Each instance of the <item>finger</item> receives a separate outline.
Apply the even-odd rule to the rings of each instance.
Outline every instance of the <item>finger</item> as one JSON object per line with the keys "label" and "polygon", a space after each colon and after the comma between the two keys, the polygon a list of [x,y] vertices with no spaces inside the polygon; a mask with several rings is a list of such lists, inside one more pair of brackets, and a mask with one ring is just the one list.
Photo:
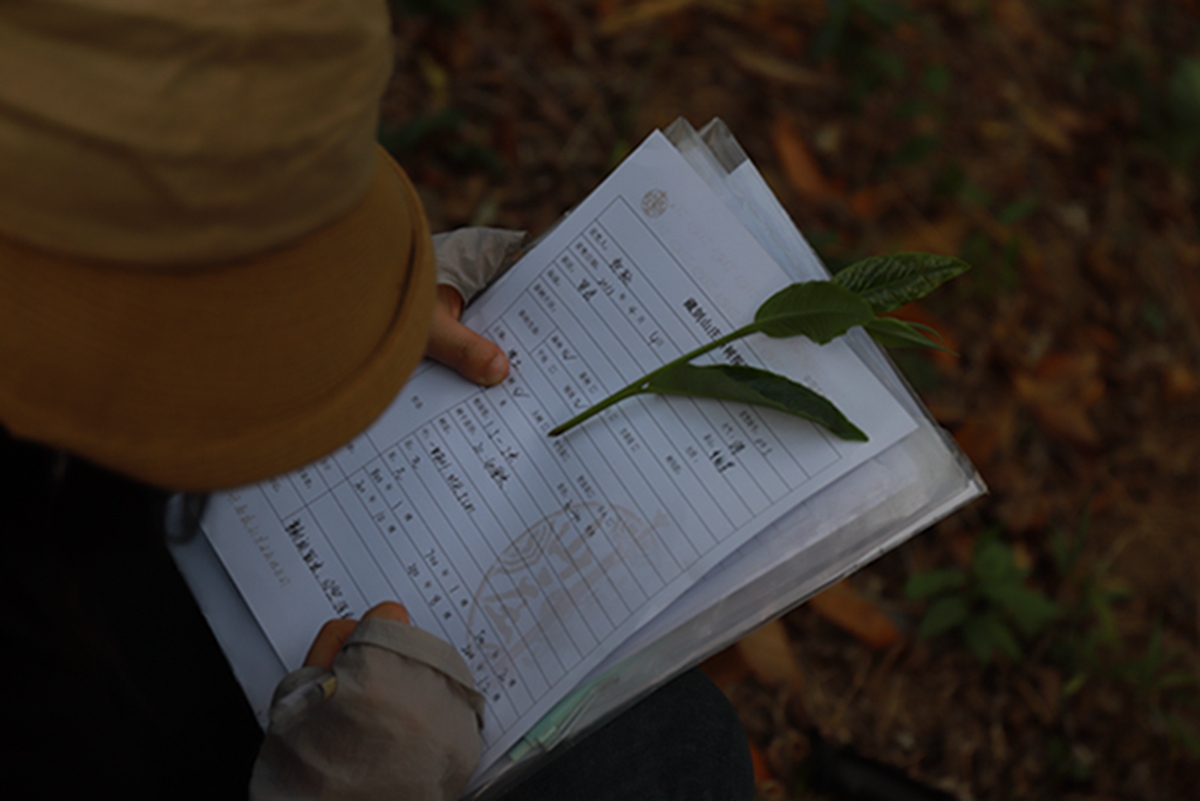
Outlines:
{"label": "finger", "polygon": [[461,298],[453,287],[439,286],[439,301],[435,309],[427,351],[430,357],[455,370],[469,380],[485,386],[496,385],[507,376],[509,366],[507,357],[496,344],[465,327],[458,320],[451,300],[443,300],[443,288],[457,296],[461,308]]}
{"label": "finger", "polygon": [[392,601],[386,601],[377,605],[364,614],[363,619],[376,617],[380,618],[393,620],[407,624],[411,624],[411,620],[406,608],[402,604]]}
{"label": "finger", "polygon": [[351,634],[357,625],[357,621],[346,619],[335,619],[326,622],[322,627],[304,659],[304,666],[315,666],[331,669],[335,657]]}
{"label": "finger", "polygon": [[[319,632],[304,661],[304,666],[317,666],[330,669],[336,656],[357,626],[357,621],[349,619],[335,619],[326,622]],[[364,614],[363,619],[375,617],[394,620],[406,624],[412,624],[406,608],[397,602],[387,601],[377,605]]]}

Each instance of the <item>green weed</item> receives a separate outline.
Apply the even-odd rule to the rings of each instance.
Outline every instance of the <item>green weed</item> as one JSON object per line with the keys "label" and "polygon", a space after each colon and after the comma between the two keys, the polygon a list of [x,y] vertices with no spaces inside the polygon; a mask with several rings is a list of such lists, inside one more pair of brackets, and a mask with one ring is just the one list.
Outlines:
{"label": "green weed", "polygon": [[1112,574],[1112,558],[1088,562],[1084,557],[1090,515],[1086,512],[1075,532],[1057,531],[1050,541],[1050,553],[1063,580],[1064,590],[1074,599],[1063,606],[1063,614],[1059,617],[1049,656],[1068,676],[1061,693],[1066,700],[1074,696],[1092,681],[1123,683],[1136,697],[1137,702],[1175,749],[1193,760],[1200,760],[1200,733],[1184,714],[1184,708],[1200,709],[1200,675],[1179,665],[1182,653],[1165,646],[1162,622],[1157,621],[1140,655],[1132,656],[1118,626],[1116,607],[1132,597],[1132,590],[1124,580]]}
{"label": "green weed", "polygon": [[811,55],[817,61],[833,57],[838,63],[842,74],[848,77],[852,101],[859,102],[872,92],[884,85],[896,83],[906,77],[907,69],[902,58],[878,44],[887,32],[899,23],[913,19],[915,14],[900,0],[828,0],[826,19],[813,41]]}
{"label": "green weed", "polygon": [[1022,658],[1021,640],[1030,641],[1043,631],[1060,613],[1059,607],[1040,591],[1025,585],[1027,571],[1017,565],[1012,548],[999,539],[998,531],[992,530],[981,536],[975,546],[969,572],[953,569],[932,570],[913,575],[906,584],[905,593],[910,600],[925,600],[929,602],[918,628],[918,636],[930,637],[954,631],[959,633],[968,649],[983,663],[989,663],[997,651],[1015,660]]}

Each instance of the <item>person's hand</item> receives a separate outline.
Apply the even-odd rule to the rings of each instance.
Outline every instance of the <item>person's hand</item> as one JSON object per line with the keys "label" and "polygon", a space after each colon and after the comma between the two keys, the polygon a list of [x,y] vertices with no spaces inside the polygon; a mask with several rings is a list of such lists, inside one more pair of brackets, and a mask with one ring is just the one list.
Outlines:
{"label": "person's hand", "polygon": [[499,346],[461,324],[460,320],[464,307],[475,295],[499,276],[512,264],[526,238],[525,232],[481,227],[469,227],[434,235],[433,241],[437,265],[437,298],[427,351],[427,355],[455,370],[470,381],[486,386],[498,384],[507,376],[509,365],[507,357]]}
{"label": "person's hand", "polygon": [[396,602],[383,602],[365,613],[361,621],[331,620],[322,627],[306,657],[305,666],[286,675],[277,688],[270,709],[271,721],[252,772],[249,801],[344,801],[348,799],[431,799],[453,801],[460,797],[481,756],[484,698],[475,690],[469,667],[452,645],[412,625],[406,609]]}
{"label": "person's hand", "polygon": [[[309,650],[304,662],[305,667],[313,666],[331,669],[336,656],[358,625],[358,621],[350,619],[333,619],[324,624]],[[388,601],[378,604],[364,614],[363,619],[375,617],[394,620],[406,624],[412,623],[405,607],[397,602]]]}
{"label": "person's hand", "polygon": [[509,365],[507,357],[499,346],[468,328],[459,321],[464,305],[464,299],[456,288],[447,284],[439,284],[427,352],[429,357],[459,372],[464,378],[484,386],[492,386],[501,382],[508,375]]}

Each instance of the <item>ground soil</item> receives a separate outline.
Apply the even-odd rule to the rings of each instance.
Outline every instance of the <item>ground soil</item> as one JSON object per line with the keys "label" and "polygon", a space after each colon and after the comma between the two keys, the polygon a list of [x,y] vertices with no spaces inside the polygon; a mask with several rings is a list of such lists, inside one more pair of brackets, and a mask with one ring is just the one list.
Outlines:
{"label": "ground soil", "polygon": [[[851,586],[902,631],[896,644],[877,651],[808,604],[782,620],[804,682],[772,690],[752,672],[728,688],[772,778],[759,787],[763,797],[819,797],[806,781],[811,731],[960,798],[1188,799],[1200,797],[1200,255],[1196,157],[1200,107],[1200,3],[1099,0],[575,0],[504,0],[461,14],[397,13],[398,70],[385,104],[383,138],[415,178],[436,231],[479,223],[540,232],[587,192],[646,134],[682,115],[698,125],[717,115],[726,121],[832,270],[865,255],[913,249],[961,255],[974,271],[909,313],[941,330],[960,355],[956,359],[905,353],[899,363],[938,421],[955,436],[991,488],[989,495],[855,575]],[[1060,618],[1022,645],[1022,656],[979,661],[954,634],[917,638],[923,605],[904,598],[910,576],[936,568],[969,568],[973,546],[984,532],[995,532],[1028,571],[1027,586],[1059,604]],[[450,10],[473,4],[446,0],[425,5]]]}

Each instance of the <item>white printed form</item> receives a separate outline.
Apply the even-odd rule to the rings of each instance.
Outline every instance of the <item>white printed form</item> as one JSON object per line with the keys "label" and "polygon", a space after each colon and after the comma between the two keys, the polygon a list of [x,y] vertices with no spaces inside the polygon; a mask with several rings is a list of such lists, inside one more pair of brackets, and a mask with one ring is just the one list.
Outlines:
{"label": "white printed form", "polygon": [[205,525],[211,541],[284,664],[296,667],[325,618],[360,615],[374,603],[397,598],[408,606],[414,622],[458,647],[487,698],[484,767],[494,761],[608,654],[726,556],[776,518],[912,430],[915,424],[846,347],[753,337],[726,348],[717,358],[771,367],[826,392],[871,437],[868,443],[846,443],[796,417],[736,404],[643,396],[622,403],[560,438],[547,438],[545,431],[658,365],[753,318],[754,309],[787,280],[660,134],[653,136],[473,308],[467,321],[506,349],[513,369],[503,385],[482,391],[443,368],[424,364],[391,407],[368,431],[336,453],[294,473],[217,497]]}

